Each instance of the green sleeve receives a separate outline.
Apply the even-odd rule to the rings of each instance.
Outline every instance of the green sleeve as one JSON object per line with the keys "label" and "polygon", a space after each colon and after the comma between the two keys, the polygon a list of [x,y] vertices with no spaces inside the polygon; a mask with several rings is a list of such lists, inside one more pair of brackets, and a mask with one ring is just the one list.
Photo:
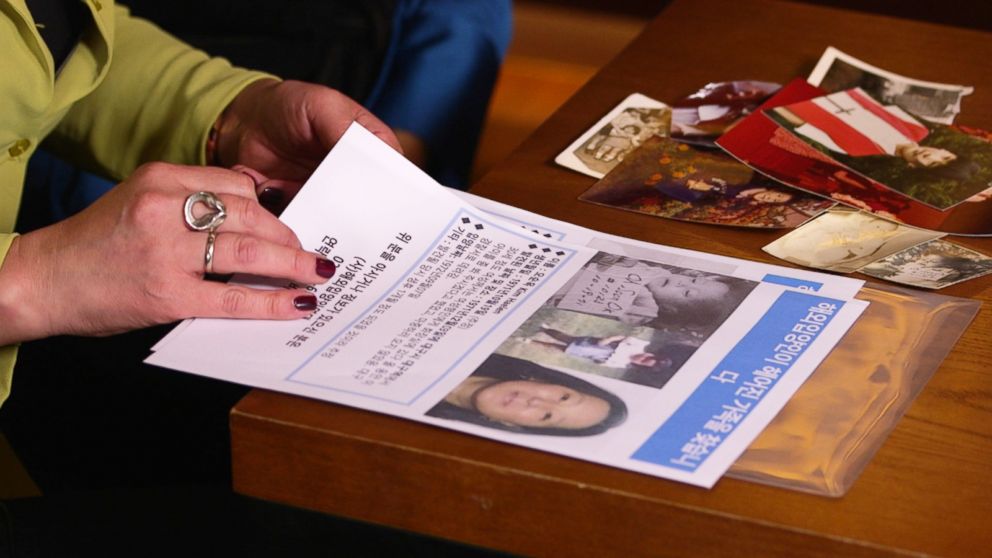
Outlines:
{"label": "green sleeve", "polygon": [[254,81],[272,76],[232,67],[225,59],[212,58],[169,35],[149,22],[131,16],[126,8],[116,7],[110,68],[102,83],[89,95],[75,103],[52,135],[50,143],[53,150],[117,179],[124,178],[143,162],[163,161],[187,164],[204,164],[204,146],[211,126],[223,110],[244,87]]}
{"label": "green sleeve", "polygon": [[[251,82],[272,76],[233,67],[224,59],[212,58],[172,37],[147,21],[131,17],[126,7],[114,7],[113,17],[101,21],[113,26],[113,33],[103,33],[110,43],[108,52],[103,53],[109,61],[109,69],[96,89],[74,103],[47,140],[47,148],[110,177],[122,179],[144,162],[163,161],[187,164],[204,164],[204,148],[210,128],[227,105]],[[17,345],[0,346],[0,405],[8,397],[17,350]],[[0,266],[3,262],[15,235],[0,231]],[[0,215],[0,221],[11,220],[17,209],[11,208],[8,215]],[[22,167],[17,174],[18,183],[24,177]]]}

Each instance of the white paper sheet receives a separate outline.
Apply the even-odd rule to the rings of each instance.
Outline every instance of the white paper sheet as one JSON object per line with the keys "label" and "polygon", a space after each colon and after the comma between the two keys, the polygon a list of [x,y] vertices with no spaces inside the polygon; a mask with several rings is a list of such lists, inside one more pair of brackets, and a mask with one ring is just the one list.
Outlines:
{"label": "white paper sheet", "polygon": [[[307,319],[289,322],[214,320],[190,320],[157,345],[148,362],[170,368],[377,411],[524,446],[704,486],[711,487],[836,344],[867,305],[852,298],[860,284],[846,279],[618,239],[469,197],[462,199],[440,186],[361,127],[352,126],[281,217],[308,247],[338,261],[338,273],[329,283],[314,287],[322,306]],[[709,302],[715,316],[695,323]],[[678,312],[684,297],[699,311]]]}

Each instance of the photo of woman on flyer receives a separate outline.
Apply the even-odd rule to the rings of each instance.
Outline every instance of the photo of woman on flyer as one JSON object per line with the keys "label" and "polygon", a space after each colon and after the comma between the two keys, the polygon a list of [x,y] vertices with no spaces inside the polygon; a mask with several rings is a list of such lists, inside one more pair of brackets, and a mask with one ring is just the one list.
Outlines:
{"label": "photo of woman on flyer", "polygon": [[493,354],[481,366],[425,414],[429,416],[459,421],[514,433],[559,436],[590,436],[600,434],[623,423],[627,415],[627,406],[620,398],[608,391],[571,375],[516,358]]}

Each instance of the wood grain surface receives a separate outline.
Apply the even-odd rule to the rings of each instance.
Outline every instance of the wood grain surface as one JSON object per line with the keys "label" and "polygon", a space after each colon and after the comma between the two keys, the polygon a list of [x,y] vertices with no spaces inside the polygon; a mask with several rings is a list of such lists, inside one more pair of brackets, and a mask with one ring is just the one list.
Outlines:
{"label": "wood grain surface", "polygon": [[[248,495],[516,553],[531,555],[610,556],[760,555],[765,556],[988,555],[992,550],[992,319],[992,276],[949,287],[941,293],[985,301],[981,312],[849,492],[836,500],[727,478],[709,490],[485,440],[400,419],[256,389],[231,411],[235,490]],[[785,2],[757,1],[677,0],[658,16],[637,39],[472,190],[477,194],[609,233],[730,256],[778,263],[759,249],[782,233],[679,223],[579,202],[577,198],[594,180],[556,166],[552,158],[630,92],[639,92],[661,100],[673,100],[712,80],[755,79],[782,82],[807,74],[828,44],[887,69],[923,79],[975,85],[975,93],[964,100],[960,123],[992,129],[992,34]],[[957,239],[961,243],[992,255],[992,239]]]}

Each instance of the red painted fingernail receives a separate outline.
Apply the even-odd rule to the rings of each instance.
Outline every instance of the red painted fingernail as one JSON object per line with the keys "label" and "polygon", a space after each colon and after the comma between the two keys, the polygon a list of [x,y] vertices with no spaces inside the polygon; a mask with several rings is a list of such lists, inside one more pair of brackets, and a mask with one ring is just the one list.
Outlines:
{"label": "red painted fingernail", "polygon": [[302,295],[295,298],[293,302],[296,309],[303,311],[311,311],[316,309],[317,305],[317,299],[315,295]]}
{"label": "red painted fingernail", "polygon": [[272,213],[276,214],[280,213],[284,206],[285,192],[280,189],[272,187],[267,187],[257,196],[260,204]]}
{"label": "red painted fingernail", "polygon": [[324,278],[330,278],[336,273],[336,266],[333,261],[321,258],[317,258],[316,263],[316,273]]}

